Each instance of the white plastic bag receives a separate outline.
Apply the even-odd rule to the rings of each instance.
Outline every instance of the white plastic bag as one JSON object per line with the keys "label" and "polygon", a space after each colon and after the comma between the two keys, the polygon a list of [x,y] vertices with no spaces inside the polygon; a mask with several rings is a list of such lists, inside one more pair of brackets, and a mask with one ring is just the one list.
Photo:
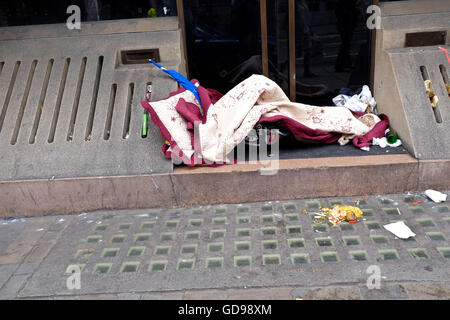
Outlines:
{"label": "white plastic bag", "polygon": [[365,112],[368,107],[370,107],[370,112],[375,113],[376,102],[372,95],[371,91],[366,84],[362,89],[361,93],[358,94],[351,97],[342,94],[337,96],[333,99],[333,103],[337,106],[343,106],[355,112]]}

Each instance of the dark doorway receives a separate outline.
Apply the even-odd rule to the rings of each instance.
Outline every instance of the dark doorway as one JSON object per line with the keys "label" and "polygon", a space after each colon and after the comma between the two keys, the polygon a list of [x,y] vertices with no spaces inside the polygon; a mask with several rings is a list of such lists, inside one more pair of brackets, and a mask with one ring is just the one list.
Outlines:
{"label": "dark doorway", "polygon": [[[359,87],[370,82],[371,31],[367,27],[367,7],[373,4],[373,0],[295,0],[295,8],[297,101],[319,105],[329,105],[332,98],[343,88]],[[260,9],[258,0],[197,0],[184,2],[189,69],[191,78],[197,78],[205,85],[225,92],[253,73],[261,73],[261,40]],[[267,13],[269,76],[274,80],[288,93],[289,87],[289,41],[288,0],[267,0]]]}

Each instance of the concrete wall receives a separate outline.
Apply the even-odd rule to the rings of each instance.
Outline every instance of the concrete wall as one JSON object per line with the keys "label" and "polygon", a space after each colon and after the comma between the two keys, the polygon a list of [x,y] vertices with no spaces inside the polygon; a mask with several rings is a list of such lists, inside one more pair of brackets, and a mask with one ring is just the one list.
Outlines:
{"label": "concrete wall", "polygon": [[[150,124],[150,135],[143,140],[141,132],[143,109],[139,102],[145,99],[147,82],[153,83],[153,100],[163,99],[178,88],[177,82],[148,62],[124,65],[120,60],[120,53],[124,50],[149,49],[159,49],[161,64],[185,74],[184,48],[177,17],[142,19],[82,23],[81,30],[69,30],[65,24],[0,28],[0,163],[0,180],[46,179],[130,175],[171,172],[173,168],[171,161],[164,158],[160,150],[163,140],[157,128]],[[127,121],[129,125],[129,133],[125,134]]]}
{"label": "concrete wall", "polygon": [[[385,113],[389,116],[392,125],[399,133],[406,147],[416,158],[429,159],[450,158],[450,149],[445,144],[450,141],[450,130],[445,125],[450,119],[449,101],[445,93],[444,85],[438,69],[439,65],[445,65],[450,70],[444,55],[436,46],[412,48],[405,49],[406,34],[410,33],[443,31],[448,33],[445,45],[450,46],[450,0],[416,0],[412,1],[384,2],[379,4],[382,10],[381,25],[381,30],[377,30],[376,35],[374,94],[378,104],[379,111]],[[436,123],[429,103],[426,98],[422,77],[419,71],[420,66],[427,66],[432,79],[435,91],[441,95],[440,109],[444,120],[442,125]]]}

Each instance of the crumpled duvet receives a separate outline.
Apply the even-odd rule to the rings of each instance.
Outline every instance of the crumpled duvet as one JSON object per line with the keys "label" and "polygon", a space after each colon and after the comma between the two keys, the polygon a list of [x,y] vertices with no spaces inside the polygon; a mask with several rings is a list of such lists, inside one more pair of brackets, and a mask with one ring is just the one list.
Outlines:
{"label": "crumpled duvet", "polygon": [[377,115],[354,113],[344,107],[320,107],[291,102],[280,87],[275,82],[261,75],[253,75],[222,96],[218,91],[202,88],[196,80],[191,81],[198,86],[202,107],[198,101],[191,92],[182,88],[171,94],[168,98],[155,102],[141,101],[142,105],[150,114],[152,120],[168,143],[161,148],[167,158],[177,158],[187,165],[191,166],[204,163],[212,165],[216,164],[233,163],[227,156],[249,133],[258,123],[275,122],[292,133],[295,137],[301,140],[329,143],[338,142],[344,145],[356,137],[362,137],[369,133],[375,126],[386,125]]}

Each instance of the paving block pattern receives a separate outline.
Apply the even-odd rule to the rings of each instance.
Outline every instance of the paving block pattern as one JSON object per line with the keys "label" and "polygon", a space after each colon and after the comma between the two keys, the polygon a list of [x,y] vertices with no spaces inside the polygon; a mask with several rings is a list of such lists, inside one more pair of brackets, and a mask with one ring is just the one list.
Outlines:
{"label": "paving block pattern", "polygon": [[[450,213],[419,194],[415,194],[421,203],[413,205],[410,200],[411,195],[372,196],[367,199],[355,197],[335,199],[331,198],[211,206],[181,209],[157,209],[92,213],[74,218],[61,235],[59,240],[20,293],[23,298],[41,295],[44,287],[48,295],[69,295],[74,293],[66,288],[67,272],[71,266],[79,266],[81,270],[81,289],[76,294],[102,294],[114,292],[119,284],[122,292],[158,292],[182,290],[264,286],[290,286],[317,287],[343,283],[364,285],[368,277],[367,268],[374,265],[379,266],[383,279],[387,281],[438,281],[450,277]],[[339,227],[315,223],[311,213],[321,207],[339,203],[358,206],[365,212],[370,212],[355,224],[342,223]],[[382,225],[400,220],[404,221],[417,235],[414,239],[402,240],[385,230]],[[385,291],[394,297],[402,297],[396,287],[394,291]],[[378,298],[375,293],[367,293],[367,298]],[[410,210],[411,206],[422,210]]]}

